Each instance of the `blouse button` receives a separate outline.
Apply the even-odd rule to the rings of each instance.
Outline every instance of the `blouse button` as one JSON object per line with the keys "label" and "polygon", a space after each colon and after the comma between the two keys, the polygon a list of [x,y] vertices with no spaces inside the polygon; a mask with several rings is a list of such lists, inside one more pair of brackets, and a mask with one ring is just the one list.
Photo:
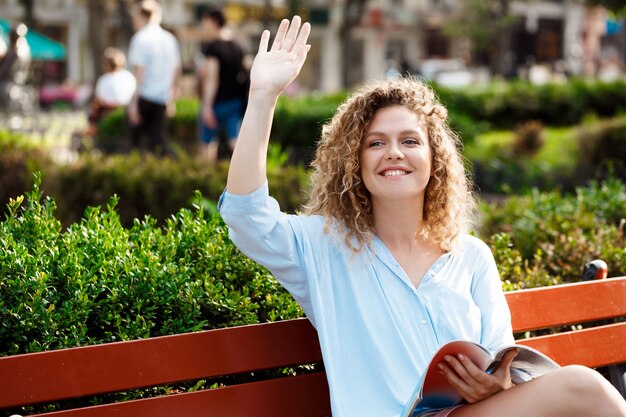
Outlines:
{"label": "blouse button", "polygon": [[426,325],[427,323],[428,322],[424,319],[422,319],[421,322],[422,325]]}

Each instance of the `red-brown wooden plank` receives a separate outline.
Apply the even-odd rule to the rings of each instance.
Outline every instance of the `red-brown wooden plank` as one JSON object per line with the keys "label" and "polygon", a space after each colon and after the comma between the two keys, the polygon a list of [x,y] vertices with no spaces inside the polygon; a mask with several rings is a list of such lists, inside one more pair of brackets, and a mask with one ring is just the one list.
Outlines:
{"label": "red-brown wooden plank", "polygon": [[131,341],[5,357],[0,357],[0,408],[37,403],[177,382],[277,367],[322,361],[315,330],[306,318],[291,321],[245,326]]}
{"label": "red-brown wooden plank", "polygon": [[[229,374],[320,361],[321,357],[315,332],[306,319],[210,331],[40,353],[0,358],[0,408],[43,402]],[[515,332],[531,329],[625,315],[626,276],[603,281],[566,285],[507,293],[507,299],[512,311]],[[626,338],[626,324],[621,324],[522,341],[545,352],[563,364],[578,363],[593,367],[626,361],[623,345]],[[217,395],[211,390],[199,398]],[[112,415],[137,415],[130,411],[119,414]],[[170,396],[149,401],[165,401]],[[236,390],[229,386],[229,392],[245,392]],[[263,382],[261,386],[271,386],[270,382]],[[91,416],[86,414],[71,414],[75,416]]]}
{"label": "red-brown wooden plank", "polygon": [[505,293],[512,315],[512,324],[515,332],[530,330],[622,316],[626,316],[626,277],[621,277],[602,280],[560,285],[516,291]]}
{"label": "red-brown wooden plank", "polygon": [[618,323],[605,326],[555,334],[517,341],[517,343],[530,346],[543,352],[562,365],[578,364],[587,366],[592,368],[626,362],[626,323]]}
{"label": "red-brown wooden plank", "polygon": [[330,405],[328,388],[324,372],[277,379],[202,391],[97,406],[81,409],[48,413],[37,415],[43,417],[127,417],[131,416],[144,417],[256,417],[319,417],[330,416]]}

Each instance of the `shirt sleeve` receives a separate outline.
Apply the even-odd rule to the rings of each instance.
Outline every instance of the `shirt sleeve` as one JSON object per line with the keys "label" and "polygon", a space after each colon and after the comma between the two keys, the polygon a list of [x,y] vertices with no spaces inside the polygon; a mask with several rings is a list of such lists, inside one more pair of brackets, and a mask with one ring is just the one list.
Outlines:
{"label": "shirt sleeve", "polygon": [[205,57],[218,57],[218,53],[216,49],[216,43],[214,42],[208,42],[203,46],[202,51]]}
{"label": "shirt sleeve", "polygon": [[475,272],[474,284],[472,290],[473,297],[481,312],[481,327],[482,325],[481,344],[492,352],[505,345],[514,343],[511,324],[511,317],[507,302],[502,289],[502,285],[493,254],[487,245],[480,241],[480,246],[478,250],[477,265]]}
{"label": "shirt sleeve", "polygon": [[229,235],[234,244],[246,255],[268,269],[277,279],[293,296],[310,318],[311,306],[309,289],[304,271],[301,251],[298,250],[304,238],[298,223],[298,216],[288,215],[281,212],[277,201],[269,196],[267,180],[260,188],[248,195],[236,195],[224,191],[218,204],[218,208],[222,217],[229,228]]}

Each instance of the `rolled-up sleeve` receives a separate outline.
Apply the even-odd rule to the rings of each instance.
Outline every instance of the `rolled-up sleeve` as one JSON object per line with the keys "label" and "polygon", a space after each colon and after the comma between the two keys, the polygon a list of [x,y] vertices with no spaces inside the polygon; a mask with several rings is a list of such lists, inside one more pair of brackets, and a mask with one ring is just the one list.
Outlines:
{"label": "rolled-up sleeve", "polygon": [[304,237],[299,226],[297,216],[288,215],[280,211],[279,203],[269,196],[267,181],[261,187],[247,195],[237,195],[224,191],[218,203],[218,208],[223,219],[229,228],[229,235],[234,244],[247,256],[267,268],[290,293],[310,317],[310,296],[305,273],[302,267],[302,255],[298,248],[302,246],[301,241]]}

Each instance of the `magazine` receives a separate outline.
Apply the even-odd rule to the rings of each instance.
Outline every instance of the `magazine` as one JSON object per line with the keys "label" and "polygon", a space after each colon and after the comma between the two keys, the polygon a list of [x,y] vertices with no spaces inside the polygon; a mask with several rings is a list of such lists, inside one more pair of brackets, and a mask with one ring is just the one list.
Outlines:
{"label": "magazine", "polygon": [[510,370],[513,383],[519,384],[535,378],[560,367],[555,361],[537,350],[523,345],[507,345],[493,354],[479,344],[472,342],[459,340],[446,343],[440,348],[432,358],[424,375],[416,387],[402,413],[401,417],[410,417],[417,405],[432,408],[450,407],[461,403],[463,399],[459,393],[447,383],[446,378],[438,372],[438,364],[445,361],[443,356],[450,355],[455,356],[462,354],[469,358],[480,368],[489,373],[496,371],[504,354],[513,349],[520,349],[511,365]]}

